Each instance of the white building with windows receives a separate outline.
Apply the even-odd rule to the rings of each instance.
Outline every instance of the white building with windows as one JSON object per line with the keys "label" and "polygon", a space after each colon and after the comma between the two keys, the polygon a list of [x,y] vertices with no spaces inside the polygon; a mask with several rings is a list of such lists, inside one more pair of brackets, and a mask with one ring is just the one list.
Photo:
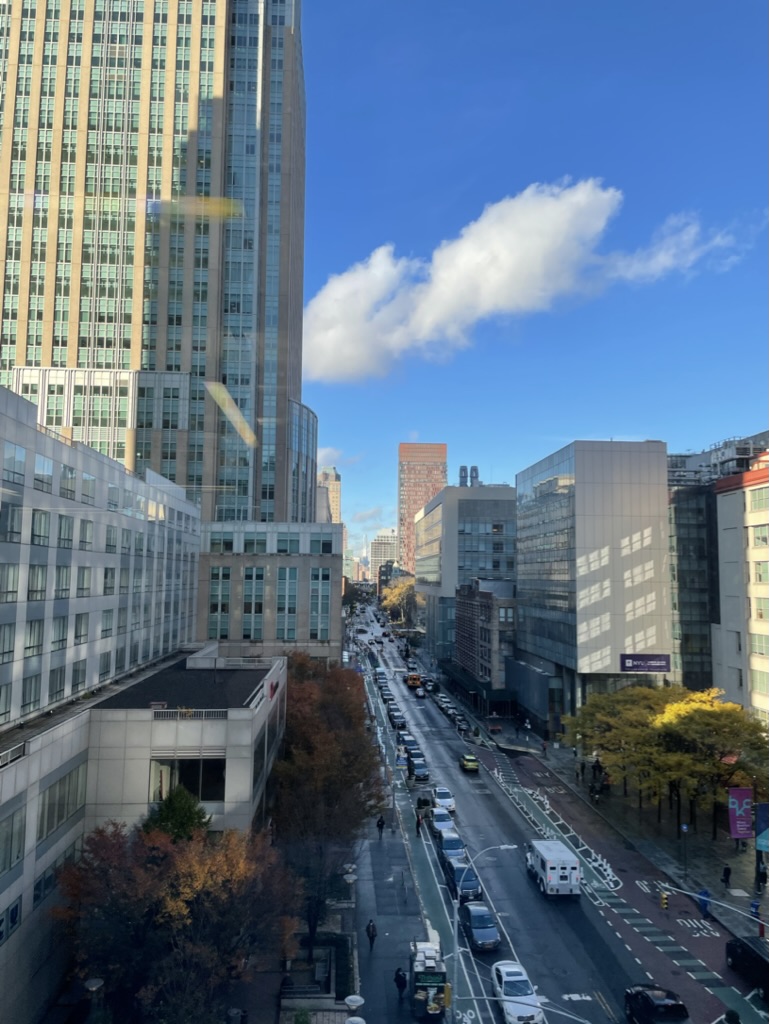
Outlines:
{"label": "white building with windows", "polygon": [[715,485],[717,510],[720,623],[712,626],[713,684],[724,690],[725,699],[740,704],[765,723],[769,720],[769,455],[765,453],[749,470],[717,481]]}

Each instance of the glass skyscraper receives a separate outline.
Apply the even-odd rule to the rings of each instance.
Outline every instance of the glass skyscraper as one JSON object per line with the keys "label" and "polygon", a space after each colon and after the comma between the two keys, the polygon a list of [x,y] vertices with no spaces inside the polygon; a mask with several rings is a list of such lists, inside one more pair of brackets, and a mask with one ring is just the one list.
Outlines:
{"label": "glass skyscraper", "polygon": [[[301,403],[305,126],[299,0],[17,0],[0,4],[0,255],[4,269],[0,299],[0,381],[38,404],[39,422],[122,461],[132,471],[149,466],[185,488],[208,521],[312,522],[315,512],[317,426],[315,414]],[[250,429],[246,430],[212,398],[211,384],[220,384]]]}

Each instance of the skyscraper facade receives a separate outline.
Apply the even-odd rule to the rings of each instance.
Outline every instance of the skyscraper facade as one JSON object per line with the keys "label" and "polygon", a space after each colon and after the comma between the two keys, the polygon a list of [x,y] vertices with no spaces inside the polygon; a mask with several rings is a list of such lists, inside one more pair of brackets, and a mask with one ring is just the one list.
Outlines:
{"label": "skyscraper facade", "polygon": [[311,521],[315,512],[317,418],[301,401],[305,113],[299,0],[41,0],[36,4],[0,4],[0,254],[5,270],[0,296],[0,381],[38,404],[38,421],[117,459],[134,471],[149,467],[184,487],[206,520]]}
{"label": "skyscraper facade", "polygon": [[323,467],[318,474],[318,485],[324,487],[328,490],[329,501],[331,510],[331,521],[334,523],[342,523],[341,506],[341,476],[338,472],[335,467]]}
{"label": "skyscraper facade", "polygon": [[370,576],[372,580],[378,580],[379,566],[388,561],[395,561],[397,557],[397,532],[393,530],[381,530],[371,542],[369,560]]}
{"label": "skyscraper facade", "polygon": [[398,558],[402,569],[415,574],[415,546],[414,517],[447,483],[447,445],[440,443],[400,443],[399,448],[398,479]]}

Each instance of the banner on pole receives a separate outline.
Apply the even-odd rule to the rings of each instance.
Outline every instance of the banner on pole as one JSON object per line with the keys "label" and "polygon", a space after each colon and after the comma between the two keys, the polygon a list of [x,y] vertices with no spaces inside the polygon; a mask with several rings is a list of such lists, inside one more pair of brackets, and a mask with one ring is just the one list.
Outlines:
{"label": "banner on pole", "polygon": [[733,787],[728,790],[728,804],[730,831],[731,837],[737,839],[746,839],[753,837],[752,808],[753,804],[752,789],[747,787]]}

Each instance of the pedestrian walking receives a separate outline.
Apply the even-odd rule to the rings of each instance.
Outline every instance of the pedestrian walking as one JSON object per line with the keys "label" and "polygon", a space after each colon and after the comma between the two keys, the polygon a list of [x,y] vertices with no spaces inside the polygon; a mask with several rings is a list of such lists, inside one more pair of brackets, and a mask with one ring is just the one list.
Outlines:
{"label": "pedestrian walking", "polygon": [[403,1001],[404,994],[408,984],[406,975],[402,968],[399,967],[395,972],[394,981],[398,991],[398,995],[399,1003]]}
{"label": "pedestrian walking", "polygon": [[580,773],[581,779],[583,782],[586,770],[586,762],[583,758],[580,765]]}
{"label": "pedestrian walking", "polygon": [[384,828],[385,828],[385,821],[384,816],[380,814],[379,818],[377,819],[376,826],[378,830],[380,842],[382,840]]}
{"label": "pedestrian walking", "polygon": [[377,935],[377,930],[374,920],[370,919],[366,927],[365,931],[369,941],[370,952],[372,953]]}
{"label": "pedestrian walking", "polygon": [[575,784],[579,784],[581,780],[579,767],[575,767]]}
{"label": "pedestrian walking", "polygon": [[541,748],[544,757],[547,758],[547,741],[542,739]]}
{"label": "pedestrian walking", "polygon": [[416,835],[418,839],[421,834],[421,829],[423,821],[421,814],[416,814]]}
{"label": "pedestrian walking", "polygon": [[595,792],[596,792],[594,783],[591,782],[589,786],[589,797],[592,803],[595,797]]}
{"label": "pedestrian walking", "polygon": [[725,891],[729,889],[730,884],[731,872],[731,868],[727,863],[723,869],[721,878],[721,882]]}
{"label": "pedestrian walking", "polygon": [[767,867],[765,863],[761,863],[758,869],[757,875],[759,884],[756,891],[761,892],[766,887],[767,881]]}

